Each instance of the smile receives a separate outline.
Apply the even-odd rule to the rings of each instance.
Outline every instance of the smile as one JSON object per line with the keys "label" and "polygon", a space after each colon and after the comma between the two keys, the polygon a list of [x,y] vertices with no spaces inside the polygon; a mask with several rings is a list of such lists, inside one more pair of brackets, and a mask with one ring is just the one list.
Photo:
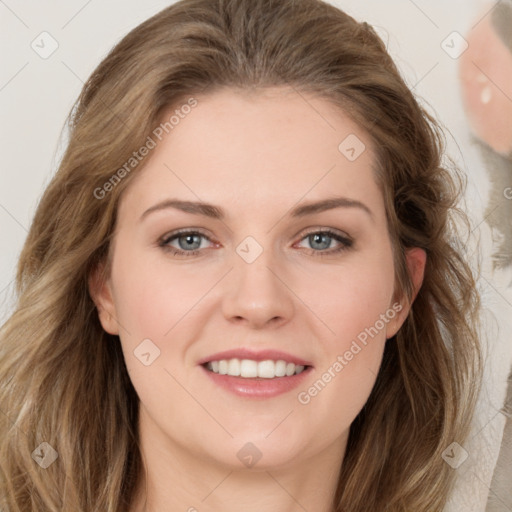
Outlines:
{"label": "smile", "polygon": [[207,370],[220,375],[225,375],[250,379],[258,378],[269,379],[288,377],[302,373],[308,367],[283,360],[269,360],[258,361],[246,359],[231,358],[233,359],[223,359],[209,362],[205,364]]}

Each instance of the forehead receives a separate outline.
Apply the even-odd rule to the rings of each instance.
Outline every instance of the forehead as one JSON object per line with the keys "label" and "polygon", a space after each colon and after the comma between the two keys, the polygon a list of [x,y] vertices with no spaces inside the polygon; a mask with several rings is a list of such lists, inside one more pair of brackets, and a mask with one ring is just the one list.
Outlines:
{"label": "forehead", "polygon": [[[225,89],[206,95],[194,96],[198,104],[179,120],[161,141],[157,139],[149,161],[128,188],[122,203],[147,207],[170,196],[192,201],[202,200],[214,204],[224,205],[228,203],[238,209],[250,209],[261,214],[268,209],[288,209],[300,202],[321,199],[334,195],[342,195],[371,204],[374,210],[384,209],[381,194],[375,180],[375,161],[370,137],[338,108],[327,100],[286,87],[249,92]],[[164,115],[164,123],[173,114],[175,107]]]}

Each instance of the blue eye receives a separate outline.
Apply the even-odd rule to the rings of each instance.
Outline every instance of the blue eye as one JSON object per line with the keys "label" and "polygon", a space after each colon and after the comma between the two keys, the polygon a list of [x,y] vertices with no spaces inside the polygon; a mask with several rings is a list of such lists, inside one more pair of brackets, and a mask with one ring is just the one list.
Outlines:
{"label": "blue eye", "polygon": [[[335,254],[352,247],[353,241],[347,236],[342,235],[330,230],[323,230],[321,231],[313,231],[306,235],[302,240],[308,240],[312,251],[311,254],[315,256],[323,256]],[[330,248],[332,240],[335,240],[340,246],[335,248]],[[319,249],[321,250],[314,250]]]}
{"label": "blue eye", "polygon": [[[177,256],[180,255],[189,256],[198,254],[201,247],[201,239],[205,239],[210,240],[207,236],[197,231],[185,231],[176,232],[166,236],[159,242],[159,245],[166,250],[169,250],[172,254]],[[178,248],[170,244],[175,241],[178,241]]]}
{"label": "blue eye", "polygon": [[[159,242],[159,246],[163,249],[170,252],[175,256],[182,256],[186,257],[198,255],[203,248],[201,245],[203,239],[211,242],[210,238],[204,234],[198,231],[183,230],[166,235]],[[340,252],[353,246],[353,241],[349,237],[327,229],[328,230],[321,230],[313,231],[305,235],[301,240],[308,240],[310,246],[309,253],[314,256],[325,256]],[[340,247],[330,248],[333,240],[339,244]],[[172,245],[176,241],[179,247]]]}

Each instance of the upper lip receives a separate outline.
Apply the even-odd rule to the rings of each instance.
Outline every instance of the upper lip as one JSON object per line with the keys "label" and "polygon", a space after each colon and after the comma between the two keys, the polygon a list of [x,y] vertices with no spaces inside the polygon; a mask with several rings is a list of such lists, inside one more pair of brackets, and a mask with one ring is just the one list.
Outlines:
{"label": "upper lip", "polygon": [[244,348],[238,348],[216,353],[208,356],[199,360],[197,364],[201,365],[212,361],[227,360],[236,358],[239,359],[248,359],[257,361],[272,360],[282,360],[303,366],[312,366],[311,362],[305,360],[291,354],[281,351],[270,349],[256,351]]}

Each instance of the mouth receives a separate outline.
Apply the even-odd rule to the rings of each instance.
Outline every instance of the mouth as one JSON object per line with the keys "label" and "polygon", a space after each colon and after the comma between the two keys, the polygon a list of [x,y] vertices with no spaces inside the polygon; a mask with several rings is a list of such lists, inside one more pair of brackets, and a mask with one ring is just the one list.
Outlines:
{"label": "mouth", "polygon": [[268,359],[259,361],[251,359],[245,359],[231,358],[229,359],[222,359],[209,361],[201,365],[208,371],[216,374],[247,379],[271,379],[291,377],[302,373],[312,367],[309,365],[301,365],[281,359],[276,360]]}
{"label": "mouth", "polygon": [[198,361],[198,363],[212,383],[229,392],[243,398],[260,399],[268,399],[291,392],[305,381],[314,368],[310,362],[284,352],[275,350],[265,350],[257,352],[247,349],[235,349],[218,353]]}

